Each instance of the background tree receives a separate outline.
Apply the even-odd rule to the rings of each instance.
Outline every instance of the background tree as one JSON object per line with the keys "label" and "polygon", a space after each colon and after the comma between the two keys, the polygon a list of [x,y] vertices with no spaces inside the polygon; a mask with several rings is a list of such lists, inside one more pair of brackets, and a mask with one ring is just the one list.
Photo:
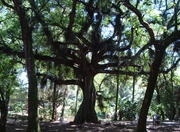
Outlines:
{"label": "background tree", "polygon": [[0,128],[2,132],[6,132],[6,125],[8,114],[9,105],[10,97],[12,94],[16,86],[17,87],[18,85],[18,81],[16,77],[17,72],[16,71],[16,66],[15,68],[16,61],[13,59],[9,57],[4,57],[6,56],[2,55],[0,57],[0,75],[0,110],[1,114],[0,121]]}

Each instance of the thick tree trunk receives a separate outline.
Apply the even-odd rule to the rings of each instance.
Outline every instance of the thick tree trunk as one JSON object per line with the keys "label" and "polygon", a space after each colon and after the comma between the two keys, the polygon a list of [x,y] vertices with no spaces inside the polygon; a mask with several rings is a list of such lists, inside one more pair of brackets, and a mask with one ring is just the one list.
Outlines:
{"label": "thick tree trunk", "polygon": [[156,47],[155,56],[154,60],[151,66],[149,80],[148,78],[148,83],[145,95],[141,109],[138,122],[137,129],[136,131],[139,132],[146,132],[146,123],[148,112],[151,102],[154,90],[156,85],[157,79],[159,72],[160,67],[163,59],[164,57],[165,52],[165,48],[159,45],[160,46]]}
{"label": "thick tree trunk", "polygon": [[7,121],[8,109],[8,103],[4,101],[3,101],[0,103],[1,107],[0,105],[1,109],[0,107],[1,113],[0,126],[0,131],[2,132],[6,132],[6,125]]}
{"label": "thick tree trunk", "polygon": [[91,122],[96,123],[98,122],[98,120],[95,110],[95,104],[96,96],[95,98],[96,94],[95,89],[93,82],[94,76],[87,76],[85,77],[84,78],[84,86],[82,87],[83,95],[83,99],[82,104],[81,104],[79,109],[75,117],[75,118],[74,122],[77,123]]}
{"label": "thick tree trunk", "polygon": [[29,88],[28,89],[28,127],[27,132],[39,132],[40,130],[38,120],[38,93],[37,82],[35,73],[35,69],[34,60],[32,54],[33,56],[32,47],[32,43],[25,43],[24,47],[25,47],[26,64],[28,79]]}
{"label": "thick tree trunk", "polygon": [[28,18],[26,14],[25,10],[22,3],[22,0],[13,0],[14,6],[15,6],[15,10],[17,13],[18,14],[21,27],[22,39],[24,46],[25,56],[27,73],[28,77],[28,125],[27,132],[39,132],[40,130],[38,116],[38,94],[37,81],[35,73],[35,67],[33,54],[32,45],[32,29],[29,25]]}

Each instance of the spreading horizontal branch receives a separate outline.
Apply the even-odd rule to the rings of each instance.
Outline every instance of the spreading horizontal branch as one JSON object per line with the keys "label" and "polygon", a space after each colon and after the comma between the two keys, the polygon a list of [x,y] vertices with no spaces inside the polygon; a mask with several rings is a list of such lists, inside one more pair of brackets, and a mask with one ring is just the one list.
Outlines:
{"label": "spreading horizontal branch", "polygon": [[139,68],[143,66],[139,65],[126,63],[122,63],[120,65],[117,61],[117,63],[113,63],[99,64],[98,67],[100,69],[104,69],[112,67],[118,67],[116,68],[120,67],[118,68],[127,67],[131,67],[129,66],[134,67],[135,67]]}
{"label": "spreading horizontal branch", "polygon": [[[62,58],[62,59],[60,58],[48,56],[46,55],[34,54],[34,58],[37,60],[46,61],[52,62],[56,62],[58,64],[63,64],[67,66],[73,67],[74,63],[74,61],[68,60],[66,58],[66,60]],[[14,56],[18,56],[20,58],[25,58],[25,55],[23,51],[17,51],[12,49],[7,46],[3,45],[4,46],[0,46],[0,52],[5,54],[7,55]]]}
{"label": "spreading horizontal branch", "polygon": [[81,86],[81,82],[78,80],[72,80],[74,79],[70,80],[63,80],[58,78],[51,75],[40,73],[38,73],[35,75],[45,77],[46,78],[56,83],[56,84],[63,85],[77,85]]}
{"label": "spreading horizontal branch", "polygon": [[134,72],[129,71],[115,70],[99,70],[98,73],[102,73],[113,74],[128,75],[130,76],[143,75],[149,75],[149,72],[144,71]]}

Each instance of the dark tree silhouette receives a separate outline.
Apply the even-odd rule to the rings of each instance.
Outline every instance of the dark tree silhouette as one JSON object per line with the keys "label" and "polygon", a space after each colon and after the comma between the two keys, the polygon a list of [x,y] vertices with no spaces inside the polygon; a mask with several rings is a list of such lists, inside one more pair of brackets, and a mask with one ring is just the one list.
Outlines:
{"label": "dark tree silhouette", "polygon": [[[37,104],[38,100],[37,95],[37,84],[36,75],[41,76],[45,76],[57,84],[63,84],[68,85],[70,84],[77,85],[81,88],[83,95],[83,100],[77,113],[74,120],[76,123],[93,122],[97,124],[98,120],[95,109],[96,95],[96,90],[93,82],[96,75],[100,73],[115,74],[131,76],[137,76],[142,74],[149,75],[147,88],[141,110],[137,128],[137,131],[146,131],[146,121],[149,108],[157,80],[158,74],[161,72],[167,73],[171,69],[177,66],[180,59],[169,69],[166,71],[161,71],[160,67],[166,54],[166,50],[168,46],[179,40],[180,32],[178,29],[177,10],[177,5],[174,9],[174,14],[167,24],[164,20],[162,25],[167,25],[168,32],[163,33],[160,37],[155,34],[149,23],[144,20],[143,13],[138,8],[140,1],[135,2],[135,6],[127,0],[121,1],[107,1],[103,3],[99,0],[97,1],[91,0],[87,1],[81,0],[72,0],[67,2],[55,0],[56,1],[43,1],[27,0],[27,5],[20,0],[13,0],[14,5],[13,6],[2,0],[1,1],[3,5],[15,11],[19,18],[20,28],[21,26],[22,39],[24,46],[24,51],[17,51],[12,49],[6,45],[0,46],[0,51],[10,55],[15,55],[26,59],[26,66],[28,74],[29,84],[29,95],[28,93],[29,103],[29,124],[28,131],[38,131]],[[55,63],[57,67],[63,65],[72,69],[76,79],[68,80],[63,80],[50,75],[46,75],[43,73],[35,73],[34,59],[37,60]],[[154,48],[155,52],[152,55],[153,61],[150,67],[150,71],[145,71],[143,65],[139,64],[138,61],[148,48]],[[35,53],[33,50],[32,44],[37,44],[37,43],[43,47]],[[37,37],[42,37],[43,41],[31,41],[36,40],[32,34],[41,34]],[[135,39],[136,37],[140,38],[144,35],[144,43],[138,42],[142,39]],[[174,51],[176,51],[180,48],[176,42]],[[135,15],[134,22],[128,22]],[[48,48],[48,54],[45,55],[47,46]],[[135,30],[139,30],[144,33],[139,33]],[[158,21],[154,21],[150,23],[158,23]],[[174,4],[178,5],[179,1]],[[170,29],[174,26],[174,30]],[[163,16],[165,19],[167,16]],[[147,3],[147,8],[149,8]]]}

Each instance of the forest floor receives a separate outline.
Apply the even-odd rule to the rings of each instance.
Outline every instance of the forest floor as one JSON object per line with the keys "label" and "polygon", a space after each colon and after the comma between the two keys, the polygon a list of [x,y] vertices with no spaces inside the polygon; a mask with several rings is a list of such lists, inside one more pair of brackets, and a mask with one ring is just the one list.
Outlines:
{"label": "forest floor", "polygon": [[[137,124],[137,121],[118,121],[106,122],[102,122],[98,124],[89,123],[85,123],[81,125],[78,125],[73,123],[61,122],[57,121],[55,122],[41,122],[41,128],[42,132],[102,132],[100,131],[107,132],[134,132],[135,129]],[[180,132],[180,122],[176,122],[164,121],[165,122],[161,122],[160,125],[153,125],[153,123],[152,122],[148,122],[147,125],[147,131],[150,132]],[[17,121],[15,122],[9,122],[7,126],[7,132],[25,132],[25,130],[27,127],[27,122]]]}

